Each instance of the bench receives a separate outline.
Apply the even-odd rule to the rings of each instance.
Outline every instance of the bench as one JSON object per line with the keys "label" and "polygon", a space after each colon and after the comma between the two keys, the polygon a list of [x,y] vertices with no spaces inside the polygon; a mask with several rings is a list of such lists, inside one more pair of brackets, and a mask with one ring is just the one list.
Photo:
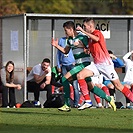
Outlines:
{"label": "bench", "polygon": [[[119,74],[125,73],[125,67],[120,67],[122,68],[115,68],[116,72]],[[32,69],[32,67],[27,67],[27,76]],[[52,84],[52,93],[54,93],[54,90],[55,88]],[[28,90],[27,92],[27,96],[28,96]],[[28,98],[29,97],[27,97],[27,98]]]}
{"label": "bench", "polygon": [[125,73],[125,67],[120,67],[122,68],[115,68],[115,69],[118,74],[123,73]]}

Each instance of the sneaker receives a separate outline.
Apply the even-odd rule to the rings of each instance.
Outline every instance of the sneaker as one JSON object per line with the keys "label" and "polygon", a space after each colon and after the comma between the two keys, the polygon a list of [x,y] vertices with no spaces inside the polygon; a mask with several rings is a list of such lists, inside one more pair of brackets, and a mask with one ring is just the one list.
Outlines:
{"label": "sneaker", "polygon": [[35,101],[34,104],[36,106],[40,106],[41,105],[40,101]]}
{"label": "sneaker", "polygon": [[120,109],[126,109],[126,107],[125,106],[121,106]]}
{"label": "sneaker", "polygon": [[10,106],[5,107],[8,108],[10,108]]}
{"label": "sneaker", "polygon": [[110,96],[111,98],[110,104],[114,111],[116,111],[116,106],[114,101],[114,97],[112,96]]}
{"label": "sneaker", "polygon": [[132,109],[133,111],[133,106],[126,106],[127,109]]}
{"label": "sneaker", "polygon": [[88,102],[84,103],[80,108],[79,106],[78,110],[82,110],[92,107],[92,102]]}
{"label": "sneaker", "polygon": [[60,111],[68,112],[71,111],[70,106],[69,108],[66,104],[61,107],[57,109]]}

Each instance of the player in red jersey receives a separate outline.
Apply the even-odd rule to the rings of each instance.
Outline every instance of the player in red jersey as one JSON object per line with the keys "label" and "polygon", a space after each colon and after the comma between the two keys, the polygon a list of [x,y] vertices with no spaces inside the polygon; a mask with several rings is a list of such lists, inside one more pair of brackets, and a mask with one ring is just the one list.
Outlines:
{"label": "player in red jersey", "polygon": [[[101,31],[95,29],[95,21],[91,18],[85,18],[83,22],[84,28],[83,28],[79,26],[78,25],[77,30],[80,30],[82,33],[87,35],[89,39],[89,50],[92,56],[93,56],[94,62],[96,66],[100,73],[102,73],[107,80],[111,80],[111,81],[117,89],[123,93],[132,103],[133,101],[133,94],[127,87],[122,85],[119,79],[118,75],[115,70],[114,67],[114,65],[111,59],[107,49],[106,47],[106,43],[103,34],[102,35]],[[88,75],[87,69],[84,69],[77,74],[78,79],[84,79],[89,76]]]}

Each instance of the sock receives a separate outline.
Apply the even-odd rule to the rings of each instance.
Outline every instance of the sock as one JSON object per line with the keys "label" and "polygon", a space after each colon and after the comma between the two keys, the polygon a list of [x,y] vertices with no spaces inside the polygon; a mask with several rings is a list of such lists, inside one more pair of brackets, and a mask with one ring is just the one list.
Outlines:
{"label": "sock", "polygon": [[130,101],[126,96],[126,106],[130,106]]}
{"label": "sock", "polygon": [[133,85],[131,85],[131,90],[133,94]]}
{"label": "sock", "polygon": [[94,87],[91,91],[92,92],[103,99],[104,99],[109,102],[111,101],[111,97],[105,94],[105,92],[99,88],[95,86]]}
{"label": "sock", "polygon": [[80,104],[81,105],[85,100],[84,96],[83,96],[81,92],[80,97],[78,104]]}
{"label": "sock", "polygon": [[109,88],[109,90],[110,96],[114,96],[115,90],[116,89]]}
{"label": "sock", "polygon": [[102,89],[108,96],[110,96],[109,89],[105,86],[103,86]]}
{"label": "sock", "polygon": [[94,97],[97,103],[97,104],[101,103],[101,101],[100,97],[94,94]]}
{"label": "sock", "polygon": [[123,94],[132,102],[133,102],[133,94],[129,89],[129,87],[128,89],[125,85],[122,91]]}
{"label": "sock", "polygon": [[88,87],[88,86],[85,80],[83,79],[82,79],[78,80],[78,81],[81,92],[83,95],[85,99],[85,101],[91,101],[89,94]]}
{"label": "sock", "polygon": [[[110,95],[109,89],[105,86],[103,86],[102,89],[109,97]],[[114,90],[113,89],[113,91],[114,91]],[[108,103],[107,102],[107,104],[108,104]]]}
{"label": "sock", "polygon": [[74,99],[74,90],[72,85],[70,85],[70,97],[73,101]]}
{"label": "sock", "polygon": [[65,104],[68,106],[70,106],[70,86],[68,80],[69,79],[66,79],[63,75],[62,80],[62,82],[64,93]]}

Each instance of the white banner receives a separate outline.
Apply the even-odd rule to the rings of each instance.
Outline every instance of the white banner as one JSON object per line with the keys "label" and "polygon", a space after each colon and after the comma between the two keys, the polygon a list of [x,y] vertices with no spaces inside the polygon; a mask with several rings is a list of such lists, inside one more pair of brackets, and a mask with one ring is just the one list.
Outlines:
{"label": "white banner", "polygon": [[[105,39],[109,39],[110,37],[110,21],[106,20],[95,20],[96,28],[96,29],[100,30],[103,34]],[[75,20],[76,27],[78,25],[82,26],[82,20]]]}

